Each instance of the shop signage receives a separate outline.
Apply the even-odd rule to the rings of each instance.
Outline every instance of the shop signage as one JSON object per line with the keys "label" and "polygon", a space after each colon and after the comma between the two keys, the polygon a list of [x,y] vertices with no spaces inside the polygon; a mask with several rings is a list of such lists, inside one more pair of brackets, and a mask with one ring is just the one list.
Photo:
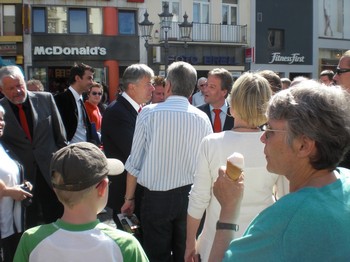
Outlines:
{"label": "shop signage", "polygon": [[305,56],[301,56],[300,53],[294,53],[288,56],[282,56],[280,52],[276,52],[271,54],[271,61],[269,62],[270,64],[275,63],[286,63],[291,64],[300,63],[304,63],[305,61]]}
{"label": "shop signage", "polygon": [[67,56],[80,55],[94,56],[98,56],[102,55],[103,56],[107,54],[107,52],[106,48],[97,46],[95,47],[88,47],[90,46],[82,47],[69,47],[55,46],[49,47],[39,46],[35,46],[34,49],[34,55],[38,56],[53,55],[63,55]]}
{"label": "shop signage", "polygon": [[201,62],[205,65],[234,65],[235,63],[235,57],[223,56],[203,56],[202,62],[198,57],[194,56],[169,56],[168,59],[169,63],[171,63],[175,61],[182,61],[187,62],[193,65],[197,65]]}

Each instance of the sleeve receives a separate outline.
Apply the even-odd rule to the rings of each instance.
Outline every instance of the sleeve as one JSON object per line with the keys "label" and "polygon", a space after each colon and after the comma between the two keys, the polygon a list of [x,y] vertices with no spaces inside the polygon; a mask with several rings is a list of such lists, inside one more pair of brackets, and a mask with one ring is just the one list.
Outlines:
{"label": "sleeve", "polygon": [[54,99],[52,95],[50,93],[50,100],[49,102],[51,106],[52,127],[53,129],[56,146],[59,148],[61,148],[67,145],[67,141],[65,128],[63,123],[59,112]]}
{"label": "sleeve", "polygon": [[201,219],[205,210],[208,206],[212,195],[212,186],[214,178],[212,177],[209,159],[209,155],[208,155],[211,151],[209,150],[208,141],[205,137],[202,141],[200,146],[198,159],[197,163],[197,167],[195,173],[194,182],[190,193],[189,198],[188,214],[197,219]]}
{"label": "sleeve", "polygon": [[146,141],[147,141],[146,137],[147,127],[146,112],[147,108],[145,108],[138,116],[136,121],[135,132],[133,137],[130,155],[127,160],[125,164],[125,169],[131,174],[137,178],[142,167],[144,159],[145,159],[146,147]]}

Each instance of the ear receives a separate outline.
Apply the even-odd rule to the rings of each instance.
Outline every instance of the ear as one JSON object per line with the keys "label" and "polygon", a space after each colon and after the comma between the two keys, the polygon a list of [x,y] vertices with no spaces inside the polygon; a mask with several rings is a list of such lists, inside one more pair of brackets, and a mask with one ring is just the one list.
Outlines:
{"label": "ear", "polygon": [[172,95],[172,87],[170,81],[166,81],[164,93],[165,95],[165,97],[170,97],[168,96]]}
{"label": "ear", "polygon": [[103,197],[107,192],[108,185],[108,181],[105,179],[104,178],[101,182],[101,185],[97,188],[98,190],[98,196]]}
{"label": "ear", "polygon": [[296,145],[295,149],[297,150],[298,156],[303,157],[308,157],[313,156],[316,150],[316,145],[315,141],[303,135],[296,141]]}

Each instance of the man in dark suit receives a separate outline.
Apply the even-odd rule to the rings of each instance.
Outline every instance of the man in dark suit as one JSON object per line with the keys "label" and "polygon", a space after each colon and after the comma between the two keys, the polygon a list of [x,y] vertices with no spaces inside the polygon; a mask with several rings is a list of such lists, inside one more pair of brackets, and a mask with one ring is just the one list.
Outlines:
{"label": "man in dark suit", "polygon": [[92,136],[91,124],[86,111],[82,95],[85,91],[86,93],[93,84],[94,69],[90,66],[80,63],[82,64],[74,64],[70,71],[69,82],[70,86],[65,92],[58,94],[54,97],[64,125],[67,135],[67,139],[69,143],[86,142],[86,141],[96,143],[93,139]]}
{"label": "man in dark suit", "polygon": [[5,66],[0,69],[0,90],[5,96],[0,102],[6,112],[5,119],[6,127],[2,138],[12,152],[16,155],[23,166],[25,179],[29,181],[33,184],[33,200],[31,205],[27,208],[26,219],[26,226],[29,227],[35,226],[42,222],[49,223],[54,221],[62,215],[63,207],[58,201],[51,187],[51,175],[49,171],[49,167],[52,154],[60,148],[66,146],[66,136],[63,124],[53,98],[51,94],[46,92],[37,92],[33,93],[27,90],[26,85],[22,71],[16,66]]}
{"label": "man in dark suit", "polygon": [[[153,70],[147,66],[142,64],[135,64],[128,67],[125,71],[122,78],[122,89],[123,93],[112,103],[107,108],[103,116],[101,131],[103,145],[106,156],[110,158],[116,158],[120,160],[125,164],[131,150],[132,143],[136,120],[138,113],[144,104],[150,101],[154,88],[152,84]],[[122,229],[117,216],[125,200],[126,182],[126,171],[121,175],[108,178],[112,181],[110,187],[110,191],[107,206],[113,209],[113,218],[118,227]],[[136,201],[140,200],[139,194],[142,194],[142,190],[139,186],[136,193]],[[136,202],[135,214],[140,218],[139,213],[140,203]],[[134,199],[129,200],[134,202]]]}
{"label": "man in dark suit", "polygon": [[205,104],[198,107],[208,115],[212,123],[214,133],[215,132],[220,132],[226,130],[231,130],[233,127],[234,119],[231,115],[228,103],[226,99],[230,92],[233,84],[233,80],[231,75],[226,69],[220,68],[216,68],[208,72],[207,85],[203,87],[203,91]]}

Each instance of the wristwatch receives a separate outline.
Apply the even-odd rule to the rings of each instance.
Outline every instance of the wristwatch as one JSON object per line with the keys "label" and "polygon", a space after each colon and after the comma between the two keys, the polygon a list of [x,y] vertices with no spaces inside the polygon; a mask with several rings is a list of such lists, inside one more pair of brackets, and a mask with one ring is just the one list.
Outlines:
{"label": "wristwatch", "polygon": [[223,223],[219,221],[217,221],[216,226],[216,230],[231,230],[238,231],[239,229],[239,225],[230,223]]}

